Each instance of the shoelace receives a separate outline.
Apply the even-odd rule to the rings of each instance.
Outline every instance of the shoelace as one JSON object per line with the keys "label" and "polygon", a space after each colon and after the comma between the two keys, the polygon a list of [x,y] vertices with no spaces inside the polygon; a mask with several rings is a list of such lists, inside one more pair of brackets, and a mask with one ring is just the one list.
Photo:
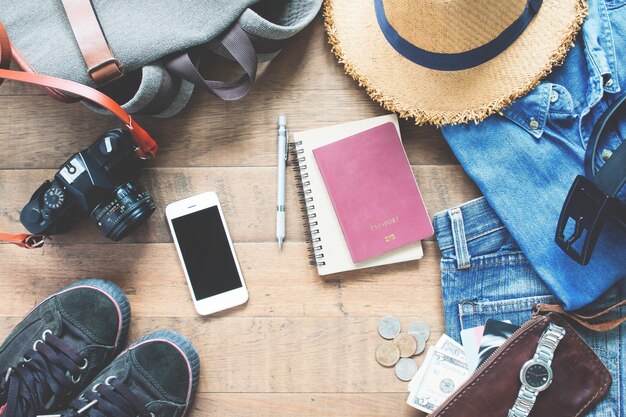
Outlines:
{"label": "shoelace", "polygon": [[91,390],[84,393],[76,400],[72,402],[70,412],[58,415],[58,417],[152,417],[155,415],[147,410],[145,402],[140,398],[128,387],[114,376],[109,376],[104,383],[95,385]]}
{"label": "shoelace", "polygon": [[24,360],[13,368],[9,368],[0,383],[0,403],[4,404],[6,408],[2,415],[12,417],[35,417],[37,412],[43,409],[45,404],[54,396],[64,397],[73,391],[81,379],[81,372],[88,367],[88,360],[83,358],[66,342],[53,334],[49,329],[42,333],[42,338],[36,341],[33,346],[24,356]]}

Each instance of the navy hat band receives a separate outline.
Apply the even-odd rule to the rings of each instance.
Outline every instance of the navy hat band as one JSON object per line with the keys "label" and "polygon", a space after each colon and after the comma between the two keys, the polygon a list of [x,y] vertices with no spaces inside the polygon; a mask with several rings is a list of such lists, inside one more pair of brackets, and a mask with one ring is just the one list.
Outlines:
{"label": "navy hat band", "polygon": [[419,48],[402,37],[391,24],[387,18],[382,0],[374,0],[376,16],[380,27],[387,40],[394,49],[403,56],[418,65],[435,70],[450,71],[455,71],[473,68],[490,60],[504,51],[518,39],[528,26],[541,7],[543,0],[528,0],[523,12],[514,22],[491,41],[479,47],[461,53],[436,53]]}

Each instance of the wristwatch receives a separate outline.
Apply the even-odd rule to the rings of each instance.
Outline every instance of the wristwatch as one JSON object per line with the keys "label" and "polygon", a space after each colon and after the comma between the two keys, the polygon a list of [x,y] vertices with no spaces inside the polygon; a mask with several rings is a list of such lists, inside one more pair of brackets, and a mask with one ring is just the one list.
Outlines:
{"label": "wristwatch", "polygon": [[522,368],[520,374],[521,387],[516,401],[512,408],[509,410],[508,417],[527,417],[534,405],[537,397],[540,392],[546,390],[550,385],[553,379],[553,375],[551,365],[554,353],[559,343],[566,333],[565,329],[551,322],[548,327],[544,332],[539,341],[537,349],[532,359],[525,363]]}

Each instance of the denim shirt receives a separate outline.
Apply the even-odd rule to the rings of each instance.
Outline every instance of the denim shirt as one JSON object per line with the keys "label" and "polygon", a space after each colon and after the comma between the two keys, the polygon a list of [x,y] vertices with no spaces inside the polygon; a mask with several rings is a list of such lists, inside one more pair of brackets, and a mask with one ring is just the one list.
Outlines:
{"label": "denim shirt", "polygon": [[[626,235],[612,221],[605,224],[589,264],[584,268],[568,257],[554,242],[557,221],[565,199],[575,177],[584,174],[584,156],[589,137],[596,121],[626,86],[626,0],[589,0],[589,14],[575,43],[562,66],[558,67],[535,89],[503,111],[478,124],[455,125],[442,128],[443,135],[468,174],[477,184],[490,204],[526,255],[534,269],[568,310],[578,309],[592,302],[626,275]],[[600,148],[596,160],[601,167],[603,161],[601,155],[603,150],[616,150],[626,134],[626,119]],[[626,189],[621,189],[619,198],[626,202]]]}

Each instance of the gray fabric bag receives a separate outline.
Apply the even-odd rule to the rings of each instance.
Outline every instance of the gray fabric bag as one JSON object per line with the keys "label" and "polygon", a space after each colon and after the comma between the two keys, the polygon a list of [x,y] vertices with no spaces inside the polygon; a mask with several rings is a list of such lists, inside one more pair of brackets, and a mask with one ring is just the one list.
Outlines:
{"label": "gray fabric bag", "polygon": [[[16,62],[25,70],[76,81],[99,89],[118,101],[128,113],[169,117],[184,109],[196,85],[226,100],[235,100],[245,96],[254,83],[258,63],[269,60],[278,54],[286,41],[307,26],[319,11],[323,0],[36,0],[0,0],[0,19],[6,27],[12,42]],[[200,60],[212,54],[207,49],[235,61],[242,67],[244,74],[238,81],[230,82],[203,79],[197,69]],[[57,91],[48,91],[55,97],[65,101],[74,100]],[[95,111],[106,112],[93,104],[84,103]]]}

